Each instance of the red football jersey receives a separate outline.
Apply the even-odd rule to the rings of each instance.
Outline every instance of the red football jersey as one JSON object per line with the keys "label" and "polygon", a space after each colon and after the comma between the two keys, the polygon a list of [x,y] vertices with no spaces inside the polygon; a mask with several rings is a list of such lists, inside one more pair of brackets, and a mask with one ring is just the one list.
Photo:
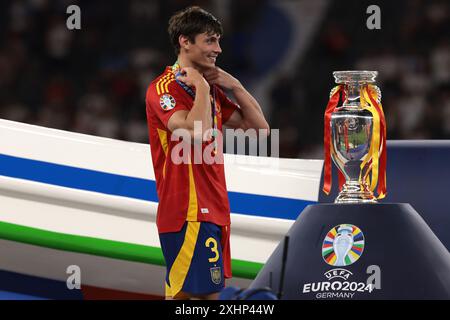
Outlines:
{"label": "red football jersey", "polygon": [[[173,113],[180,110],[190,110],[193,106],[194,98],[176,81],[171,67],[167,67],[163,74],[154,80],[149,86],[146,96],[146,108],[151,152],[159,201],[157,216],[157,226],[160,233],[180,231],[185,221],[202,221],[211,222],[221,226],[230,225],[230,212],[224,172],[223,155],[220,141],[216,157],[221,159],[220,163],[207,164],[202,157],[200,164],[194,163],[194,144],[189,144],[191,161],[185,163],[173,162],[172,151],[178,153],[181,147],[173,148],[182,142],[177,140],[172,142],[172,133],[168,128],[168,122]],[[215,85],[216,95],[215,104],[217,116],[217,129],[222,132],[222,124],[226,122],[234,111],[240,108],[229,99],[219,87]],[[213,142],[209,141],[201,145],[202,156],[205,148]]]}

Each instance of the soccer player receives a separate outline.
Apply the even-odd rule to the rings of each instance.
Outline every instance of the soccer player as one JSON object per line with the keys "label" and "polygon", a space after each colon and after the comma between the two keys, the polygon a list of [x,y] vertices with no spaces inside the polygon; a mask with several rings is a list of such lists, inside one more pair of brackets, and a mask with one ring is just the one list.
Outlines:
{"label": "soccer player", "polygon": [[[152,158],[159,201],[157,216],[157,226],[162,250],[167,266],[166,285],[166,299],[217,299],[219,293],[224,287],[226,278],[231,278],[231,262],[229,238],[230,232],[230,211],[224,173],[221,134],[223,125],[233,128],[250,129],[265,129],[268,135],[269,128],[259,104],[237,79],[217,66],[215,62],[222,51],[219,43],[223,30],[221,24],[213,15],[198,7],[190,7],[177,13],[170,18],[168,32],[178,59],[150,84],[146,96],[146,109]],[[223,161],[194,161],[194,154],[199,147],[203,154]],[[178,151],[180,143],[189,143],[188,154]],[[221,89],[231,90],[237,104],[227,97]]]}

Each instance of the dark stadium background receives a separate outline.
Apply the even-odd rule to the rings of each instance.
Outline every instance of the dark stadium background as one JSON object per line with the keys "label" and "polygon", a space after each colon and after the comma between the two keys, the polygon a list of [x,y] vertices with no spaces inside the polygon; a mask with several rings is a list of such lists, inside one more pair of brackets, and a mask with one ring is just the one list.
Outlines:
{"label": "dark stadium background", "polygon": [[[194,4],[202,6],[222,20],[225,32],[221,42],[223,52],[217,64],[237,77],[253,92],[264,91],[260,102],[272,128],[280,128],[280,157],[322,158],[323,113],[333,81],[332,71],[355,69],[378,70],[388,128],[388,139],[450,139],[450,1],[393,1],[323,0],[319,1],[271,0],[184,1],[178,0],[78,1],[15,0],[0,2],[0,118],[66,130],[138,142],[148,143],[144,97],[149,81],[176,60],[166,32],[168,19],[175,11]],[[312,11],[319,17],[301,51],[288,68],[279,68],[277,63],[293,48],[296,29],[309,19]],[[66,7],[76,3],[81,9],[81,30],[66,29]],[[381,30],[369,30],[366,26],[367,6],[377,4],[381,10]],[[288,12],[280,10],[280,3],[292,8],[307,8],[294,14],[299,25],[287,20]],[[262,89],[261,83],[270,77],[276,80]]]}

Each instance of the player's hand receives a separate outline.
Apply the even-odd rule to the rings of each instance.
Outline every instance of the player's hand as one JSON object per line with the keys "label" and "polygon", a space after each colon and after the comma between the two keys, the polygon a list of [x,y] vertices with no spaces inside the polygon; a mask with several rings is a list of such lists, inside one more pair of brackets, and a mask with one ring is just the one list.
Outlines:
{"label": "player's hand", "polygon": [[207,70],[203,75],[208,83],[211,85],[214,84],[218,85],[224,88],[232,90],[241,85],[239,81],[231,75],[222,69],[216,66],[216,67]]}
{"label": "player's hand", "polygon": [[176,76],[176,78],[189,86],[197,88],[200,86],[203,86],[209,89],[209,85],[203,76],[195,69],[191,67],[187,67],[180,69],[179,73]]}

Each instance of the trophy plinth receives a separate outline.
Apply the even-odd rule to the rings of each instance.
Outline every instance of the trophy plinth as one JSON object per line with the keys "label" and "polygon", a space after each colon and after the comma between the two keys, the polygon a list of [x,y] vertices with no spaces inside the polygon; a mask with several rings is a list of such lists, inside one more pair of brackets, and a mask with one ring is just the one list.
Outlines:
{"label": "trophy plinth", "polygon": [[284,255],[285,241],[280,242],[251,285],[250,289],[269,287],[275,292],[282,292],[281,299],[290,300],[339,300],[434,299],[450,299],[450,253],[411,205],[403,203],[381,203],[376,204],[317,204],[307,206],[287,233],[289,239],[288,252]]}

